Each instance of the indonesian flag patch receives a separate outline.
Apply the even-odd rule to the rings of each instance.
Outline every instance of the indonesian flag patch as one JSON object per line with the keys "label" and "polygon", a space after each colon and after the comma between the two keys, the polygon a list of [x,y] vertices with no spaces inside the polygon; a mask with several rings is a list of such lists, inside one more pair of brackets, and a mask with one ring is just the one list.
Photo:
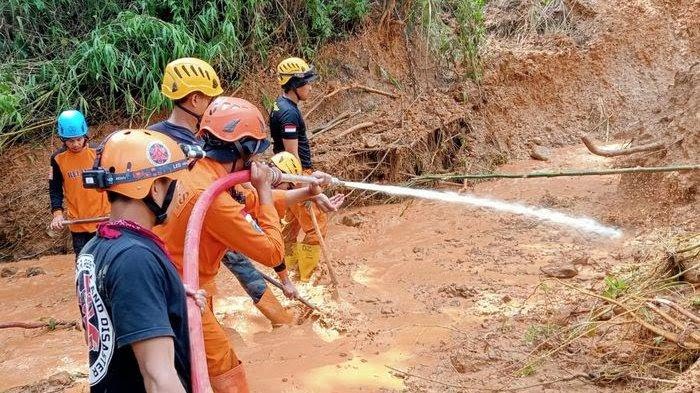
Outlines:
{"label": "indonesian flag patch", "polygon": [[287,124],[285,125],[284,126],[284,133],[289,134],[293,134],[297,132],[297,128],[296,125],[292,124]]}

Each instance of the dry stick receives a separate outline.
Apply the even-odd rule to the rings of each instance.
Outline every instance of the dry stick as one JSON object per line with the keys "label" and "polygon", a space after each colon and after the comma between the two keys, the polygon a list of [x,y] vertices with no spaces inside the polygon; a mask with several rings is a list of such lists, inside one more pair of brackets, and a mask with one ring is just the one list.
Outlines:
{"label": "dry stick", "polygon": [[345,111],[340,114],[334,118],[322,125],[315,127],[314,128],[309,130],[310,135],[309,138],[318,133],[329,127],[337,122],[342,120],[348,116],[350,112],[351,111]]}
{"label": "dry stick", "polygon": [[[646,302],[647,307],[660,316],[665,320],[683,331],[684,331],[688,328],[684,324],[672,317],[668,314],[662,310],[655,306],[650,302]],[[700,344],[700,333],[695,332],[690,330],[689,334],[692,339]]]}
{"label": "dry stick", "polygon": [[597,146],[586,136],[581,137],[583,142],[590,152],[596,155],[607,157],[614,157],[624,155],[628,155],[640,152],[660,150],[665,148],[665,144],[661,142],[657,142],[645,145],[622,149],[605,149]]}
{"label": "dry stick", "polygon": [[679,382],[671,380],[649,377],[645,377],[630,375],[626,375],[630,378],[639,380],[643,380],[647,381],[664,383],[673,384],[678,384]]}
{"label": "dry stick", "polygon": [[669,172],[691,170],[700,170],[700,164],[683,165],[659,167],[637,167],[619,168],[595,170],[564,170],[556,172],[542,172],[516,173],[501,173],[479,174],[449,174],[445,175],[431,174],[413,177],[412,180],[451,180],[474,179],[505,178],[532,178],[551,177],[574,176],[584,176],[605,175],[631,173],[644,173]]}
{"label": "dry stick", "polygon": [[696,323],[700,324],[700,317],[689,311],[683,308],[676,303],[667,299],[658,297],[653,300],[659,303],[667,305],[675,309],[675,310],[689,318]]}
{"label": "dry stick", "polygon": [[360,89],[365,91],[382,95],[390,97],[394,99],[400,97],[393,93],[388,92],[376,89],[363,85],[358,84],[354,84],[350,86],[341,87],[337,88],[331,92],[322,97],[310,110],[306,111],[305,117],[310,116],[325,100],[332,97],[342,91],[353,89]]}
{"label": "dry stick", "polygon": [[638,323],[647,329],[658,335],[683,347],[694,350],[700,350],[700,343],[698,344],[681,342],[680,337],[675,333],[666,331],[651,324],[643,320],[622,303],[617,301],[575,286],[559,280],[554,280],[569,288],[590,296],[594,297],[621,307],[624,311],[630,311],[629,313],[634,319]]}
{"label": "dry stick", "polygon": [[312,134],[308,137],[311,139],[321,134],[326,132],[343,123],[353,117],[361,113],[360,108],[354,112],[346,111],[341,114],[324,125],[315,132],[312,129]]}
{"label": "dry stick", "polygon": [[367,128],[375,125],[375,123],[373,122],[363,122],[351,127],[337,135],[333,137],[334,140],[339,139],[357,130]]}
{"label": "dry stick", "polygon": [[91,223],[108,221],[110,217],[104,216],[106,217],[98,217],[79,219],[67,220],[63,220],[62,223],[64,225],[68,225],[86,223]]}
{"label": "dry stick", "polygon": [[326,245],[315,215],[312,207],[310,203],[306,203],[306,208],[311,218],[313,226],[318,238],[324,258],[324,260],[328,269],[330,278],[332,283],[335,288],[334,293],[337,297],[338,293],[338,280],[330,259],[328,255]]}
{"label": "dry stick", "polygon": [[384,366],[391,370],[407,376],[413,377],[445,386],[461,389],[496,392],[505,391],[514,391],[527,389],[535,387],[570,381],[576,379],[589,379],[588,375],[583,374],[579,374],[555,380],[547,381],[520,387],[502,388],[483,388],[479,387],[458,385],[447,383],[407,372],[387,365]]}
{"label": "dry stick", "polygon": [[21,328],[25,329],[48,328],[69,328],[77,326],[77,321],[71,321],[55,320],[52,322],[12,322],[0,323],[0,329],[9,328]]}
{"label": "dry stick", "polygon": [[[281,290],[285,290],[282,284],[281,283],[270,276],[263,272],[259,271],[259,272],[265,280],[276,287]],[[309,302],[305,299],[299,296],[298,295],[295,299],[314,311],[321,312],[318,308]]]}

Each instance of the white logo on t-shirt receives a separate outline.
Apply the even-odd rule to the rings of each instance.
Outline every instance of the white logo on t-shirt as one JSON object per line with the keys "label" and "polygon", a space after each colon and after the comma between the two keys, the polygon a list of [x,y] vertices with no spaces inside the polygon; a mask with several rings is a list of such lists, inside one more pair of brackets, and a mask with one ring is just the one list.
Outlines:
{"label": "white logo on t-shirt", "polygon": [[89,350],[89,382],[91,386],[100,382],[106,374],[114,351],[114,330],[105,305],[96,287],[95,280],[95,267],[93,254],[81,254],[77,260],[76,271],[76,287],[84,330],[85,339]]}

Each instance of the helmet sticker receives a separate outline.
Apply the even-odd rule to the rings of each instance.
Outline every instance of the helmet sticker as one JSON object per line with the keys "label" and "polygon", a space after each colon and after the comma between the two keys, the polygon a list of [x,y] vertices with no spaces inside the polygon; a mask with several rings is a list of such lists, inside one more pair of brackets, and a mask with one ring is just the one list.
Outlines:
{"label": "helmet sticker", "polygon": [[146,155],[149,161],[155,166],[159,166],[170,162],[171,154],[169,150],[162,142],[158,141],[153,141],[147,145],[146,151]]}

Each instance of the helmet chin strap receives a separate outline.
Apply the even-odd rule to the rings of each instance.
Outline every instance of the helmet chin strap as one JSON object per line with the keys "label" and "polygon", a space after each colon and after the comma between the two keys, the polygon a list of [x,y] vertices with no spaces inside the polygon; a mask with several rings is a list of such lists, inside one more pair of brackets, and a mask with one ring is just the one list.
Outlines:
{"label": "helmet chin strap", "polygon": [[193,117],[197,120],[195,133],[200,130],[199,129],[200,124],[202,116],[203,115],[199,115],[179,103],[176,103],[175,106],[176,106],[185,112]]}
{"label": "helmet chin strap", "polygon": [[160,225],[166,220],[167,216],[167,211],[173,199],[174,193],[176,186],[177,180],[172,180],[166,192],[164,200],[162,205],[160,206],[156,203],[150,194],[143,198],[142,200],[155,216],[155,225]]}

